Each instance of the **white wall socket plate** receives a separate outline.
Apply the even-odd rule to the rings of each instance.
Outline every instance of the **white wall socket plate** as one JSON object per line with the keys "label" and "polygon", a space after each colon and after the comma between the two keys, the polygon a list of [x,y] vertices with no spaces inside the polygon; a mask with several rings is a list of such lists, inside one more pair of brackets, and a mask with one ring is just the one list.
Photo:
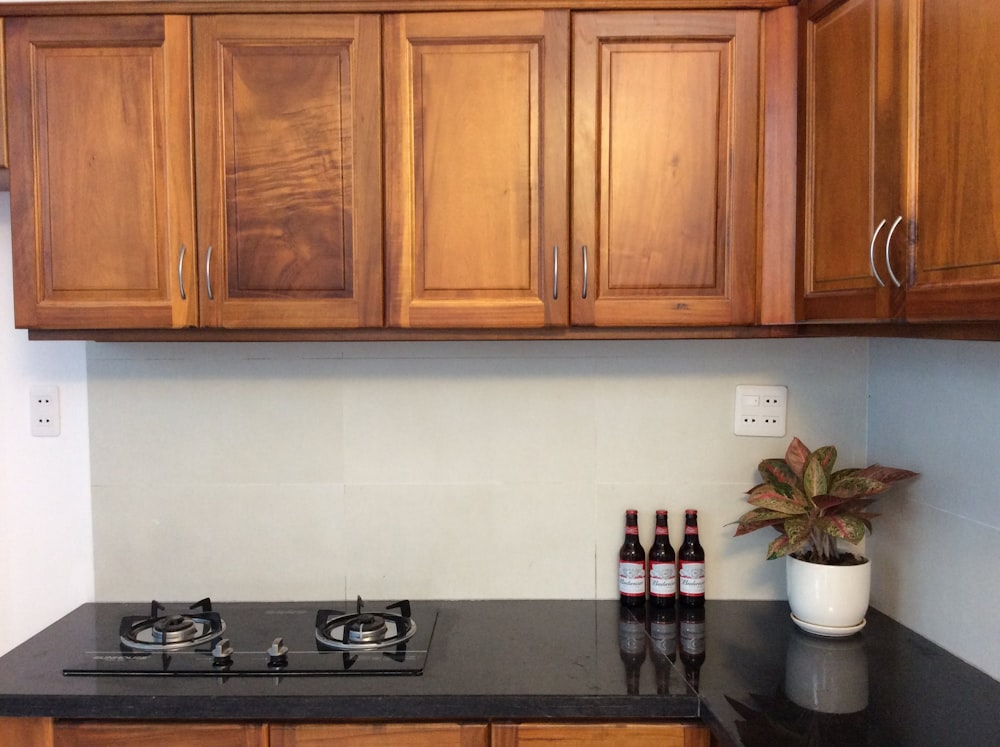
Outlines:
{"label": "white wall socket plate", "polygon": [[29,388],[29,408],[32,436],[59,436],[61,428],[59,396],[59,390],[57,386],[51,385],[36,385]]}
{"label": "white wall socket plate", "polygon": [[734,427],[734,435],[751,436],[782,437],[786,435],[788,387],[781,385],[738,385],[736,389]]}

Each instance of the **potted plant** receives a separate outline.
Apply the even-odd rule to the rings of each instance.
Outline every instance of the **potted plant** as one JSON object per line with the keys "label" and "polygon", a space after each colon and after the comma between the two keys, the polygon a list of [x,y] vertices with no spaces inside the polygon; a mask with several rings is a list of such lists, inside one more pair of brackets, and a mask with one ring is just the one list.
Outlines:
{"label": "potted plant", "polygon": [[779,534],[768,546],[767,559],[787,557],[788,597],[795,623],[809,632],[828,636],[849,635],[863,627],[870,589],[870,564],[867,558],[840,547],[840,539],[856,545],[872,530],[872,519],[878,515],[869,510],[876,496],[896,483],[918,474],[908,470],[878,465],[834,470],[837,454],[835,446],[825,446],[812,451],[797,438],[793,438],[783,459],[764,459],[758,467],[763,482],[748,491],[748,502],[754,507],[739,518],[735,537],[772,526]]}

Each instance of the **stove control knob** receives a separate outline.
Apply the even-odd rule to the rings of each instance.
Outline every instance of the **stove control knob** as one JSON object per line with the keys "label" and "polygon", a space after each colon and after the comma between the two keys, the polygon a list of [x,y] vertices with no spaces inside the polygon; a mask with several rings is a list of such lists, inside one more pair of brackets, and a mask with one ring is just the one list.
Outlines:
{"label": "stove control knob", "polygon": [[273,644],[267,649],[268,659],[268,666],[273,667],[282,667],[287,666],[288,662],[287,656],[288,648],[284,644],[283,638],[279,637],[274,639]]}
{"label": "stove control knob", "polygon": [[214,646],[212,650],[213,666],[222,667],[229,667],[232,663],[232,659],[233,649],[228,638],[221,638]]}

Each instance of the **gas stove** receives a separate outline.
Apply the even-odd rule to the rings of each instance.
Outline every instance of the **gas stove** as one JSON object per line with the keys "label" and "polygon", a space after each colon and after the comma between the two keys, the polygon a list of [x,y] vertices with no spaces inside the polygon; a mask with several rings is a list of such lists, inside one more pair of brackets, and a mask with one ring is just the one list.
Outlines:
{"label": "gas stove", "polygon": [[353,612],[301,603],[227,603],[217,609],[208,597],[190,605],[166,605],[152,601],[146,614],[124,615],[116,628],[100,632],[95,650],[82,652],[80,660],[62,670],[65,676],[283,677],[293,676],[386,675],[422,675],[438,613],[434,609],[414,610],[408,600],[382,605],[367,604],[358,596]]}

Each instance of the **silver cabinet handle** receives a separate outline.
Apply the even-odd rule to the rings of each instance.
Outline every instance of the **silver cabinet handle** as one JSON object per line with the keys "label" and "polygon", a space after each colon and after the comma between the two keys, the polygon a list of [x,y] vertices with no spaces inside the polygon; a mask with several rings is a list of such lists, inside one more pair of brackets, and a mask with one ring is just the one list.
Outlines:
{"label": "silver cabinet handle", "polygon": [[179,292],[180,298],[182,301],[186,300],[186,294],[184,284],[184,275],[183,271],[184,267],[184,261],[186,253],[186,245],[182,243],[180,250],[177,272],[178,276]]}
{"label": "silver cabinet handle", "polygon": [[208,301],[214,300],[214,297],[212,289],[211,276],[211,261],[213,250],[213,246],[209,245],[206,256],[205,271],[205,275]]}
{"label": "silver cabinet handle", "polygon": [[582,245],[582,250],[582,298],[586,300],[588,292],[588,249],[586,245]]}
{"label": "silver cabinet handle", "polygon": [[558,244],[553,247],[553,285],[552,296],[553,300],[558,300],[559,264],[559,260],[558,255],[559,251]]}
{"label": "silver cabinet handle", "polygon": [[901,215],[899,215],[892,224],[888,233],[885,246],[885,259],[889,274],[896,287],[901,287],[901,282],[894,273],[892,268],[890,256],[890,243],[895,230],[903,219]]}
{"label": "silver cabinet handle", "polygon": [[875,266],[874,255],[874,248],[876,239],[878,235],[887,222],[884,218],[879,224],[873,233],[870,244],[870,264],[873,275],[880,286],[885,288],[885,284],[880,277]]}

